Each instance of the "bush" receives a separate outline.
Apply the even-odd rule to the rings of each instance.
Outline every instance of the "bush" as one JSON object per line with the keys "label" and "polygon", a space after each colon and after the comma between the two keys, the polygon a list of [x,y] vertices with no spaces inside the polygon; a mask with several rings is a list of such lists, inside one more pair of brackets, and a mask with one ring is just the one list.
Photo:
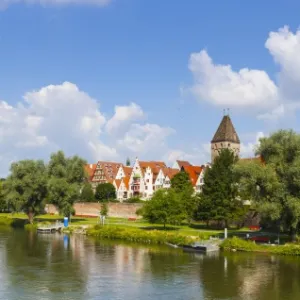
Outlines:
{"label": "bush", "polygon": [[87,235],[93,236],[105,239],[120,240],[131,242],[143,243],[148,244],[162,244],[169,243],[179,245],[189,244],[193,243],[193,239],[190,237],[184,236],[177,233],[173,233],[164,231],[156,231],[158,230],[147,231],[140,229],[130,228],[126,228],[115,226],[102,226],[96,225],[91,229],[87,229]]}
{"label": "bush", "polygon": [[260,245],[250,241],[246,241],[236,237],[234,237],[230,239],[227,239],[220,245],[221,249],[226,250],[233,250],[251,252],[274,253],[272,254],[287,255],[300,256],[300,245],[295,244],[275,245]]}
{"label": "bush", "polygon": [[133,197],[129,198],[123,201],[123,203],[144,203],[146,202],[142,200],[138,197]]}

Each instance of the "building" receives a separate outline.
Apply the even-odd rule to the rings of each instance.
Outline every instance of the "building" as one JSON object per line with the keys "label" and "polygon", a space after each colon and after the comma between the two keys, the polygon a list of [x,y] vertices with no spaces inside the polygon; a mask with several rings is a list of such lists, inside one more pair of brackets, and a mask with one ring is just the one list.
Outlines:
{"label": "building", "polygon": [[113,183],[114,179],[115,179],[118,172],[119,168],[123,164],[112,162],[98,161],[93,175],[90,181],[94,190],[95,190],[97,185],[103,183]]}
{"label": "building", "polygon": [[219,154],[222,149],[227,149],[225,148],[232,150],[238,157],[240,153],[240,140],[234,127],[230,117],[229,115],[224,115],[224,116],[211,142],[211,161],[212,163]]}
{"label": "building", "polygon": [[117,199],[118,200],[121,202],[129,198],[130,191],[129,186],[129,181],[130,177],[125,177],[121,179],[115,179],[113,182],[114,188],[115,186]]}

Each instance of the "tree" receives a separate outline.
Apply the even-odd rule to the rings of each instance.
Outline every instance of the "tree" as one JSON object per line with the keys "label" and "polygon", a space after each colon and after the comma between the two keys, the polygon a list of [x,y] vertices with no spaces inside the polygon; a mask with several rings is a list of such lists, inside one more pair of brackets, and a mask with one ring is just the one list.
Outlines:
{"label": "tree", "polygon": [[105,216],[105,218],[108,214],[108,208],[107,203],[103,203],[101,207],[100,214],[101,216]]}
{"label": "tree", "polygon": [[130,159],[128,157],[126,160],[126,166],[129,167],[130,167],[131,163]]}
{"label": "tree", "polygon": [[268,137],[260,139],[260,144],[256,152],[262,159],[262,163],[240,163],[236,168],[236,172],[240,179],[240,187],[245,196],[249,198],[257,208],[261,215],[264,222],[274,226],[280,226],[284,231],[289,231],[292,236],[299,230],[300,214],[300,135],[293,131],[281,130]]}
{"label": "tree", "polygon": [[116,199],[116,191],[114,185],[110,183],[100,183],[102,184],[98,184],[96,188],[95,197],[96,200],[102,202],[106,202],[110,200],[111,199]]}
{"label": "tree", "polygon": [[7,204],[5,200],[3,185],[3,182],[0,178],[0,211],[3,211],[7,209]]}
{"label": "tree", "polygon": [[138,214],[143,216],[143,218],[147,220],[151,223],[163,224],[165,229],[166,224],[178,224],[183,221],[186,217],[185,211],[183,207],[179,197],[173,189],[168,190],[158,190],[153,196],[151,200],[147,201],[141,209],[137,211]]}
{"label": "tree", "polygon": [[194,194],[194,189],[189,176],[187,172],[182,171],[178,173],[171,179],[171,188],[177,193],[180,200],[185,211],[187,218],[188,223],[190,224],[195,214],[195,210],[197,209],[197,205],[198,199]]}
{"label": "tree", "polygon": [[179,193],[183,191],[184,190],[188,190],[192,191],[193,189],[193,187],[188,174],[184,171],[182,171],[178,173],[171,179],[171,186],[175,191]]}
{"label": "tree", "polygon": [[231,150],[227,149],[223,149],[218,157],[216,158],[212,167],[207,169],[204,176],[204,184],[202,193],[199,197],[198,217],[202,220],[208,221],[213,220],[217,221],[221,225],[227,227],[230,220],[239,220],[245,213],[243,202],[238,199],[238,187],[233,168],[237,160],[237,158]]}
{"label": "tree", "polygon": [[91,184],[88,182],[86,182],[83,187],[81,191],[81,193],[80,198],[82,202],[93,202],[95,201],[95,197]]}
{"label": "tree", "polygon": [[58,152],[51,155],[50,161],[48,167],[48,173],[49,179],[48,183],[49,197],[49,201],[57,206],[61,214],[65,216],[69,216],[74,213],[73,204],[80,199],[80,191],[83,185],[86,181],[86,174],[84,169],[85,161],[77,156],[74,156],[70,158],[66,158],[62,151],[58,151]]}
{"label": "tree", "polygon": [[27,215],[30,223],[33,223],[34,216],[42,212],[44,207],[44,201],[47,195],[47,175],[46,168],[43,161],[25,160],[16,163],[12,163],[10,170],[10,174],[7,178],[7,180],[3,182],[4,196],[10,209],[16,212],[24,211]]}

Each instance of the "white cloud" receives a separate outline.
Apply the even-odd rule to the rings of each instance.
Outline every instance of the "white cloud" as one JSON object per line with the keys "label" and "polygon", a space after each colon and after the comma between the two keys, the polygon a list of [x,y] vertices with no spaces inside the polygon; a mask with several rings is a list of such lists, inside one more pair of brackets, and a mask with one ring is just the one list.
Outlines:
{"label": "white cloud", "polygon": [[215,105],[223,107],[248,107],[255,108],[258,106],[271,107],[277,103],[278,93],[277,87],[265,71],[259,70],[253,70],[245,68],[235,72],[230,65],[218,65],[214,63],[205,50],[203,50],[198,53],[191,54],[189,64],[189,68],[193,74],[195,82],[190,89],[199,101],[207,101]]}
{"label": "white cloud", "polygon": [[284,26],[277,31],[271,32],[266,40],[265,45],[275,62],[279,67],[279,71],[276,83],[270,79],[269,75],[263,70],[256,70],[245,68],[240,70],[234,71],[230,65],[219,65],[214,63],[212,59],[205,50],[191,54],[189,62],[189,68],[194,76],[194,84],[186,90],[193,93],[199,101],[206,101],[216,106],[223,108],[229,107],[234,108],[246,108],[245,113],[258,113],[258,119],[270,121],[275,121],[283,117],[288,113],[294,113],[300,106],[300,28],[293,33],[288,26]]}
{"label": "white cloud", "polygon": [[130,130],[125,134],[124,138],[119,140],[118,142],[120,146],[124,147],[134,153],[138,153],[142,154],[147,153],[152,153],[152,157],[156,157],[155,156],[154,152],[158,150],[163,151],[163,147],[165,147],[165,141],[168,136],[175,133],[174,129],[167,127],[162,127],[156,124],[150,124],[148,123],[144,125],[136,124],[132,124]]}
{"label": "white cloud", "polygon": [[141,119],[145,117],[145,115],[141,107],[134,103],[130,103],[130,105],[126,106],[115,106],[115,113],[113,117],[109,120],[108,121],[106,125],[106,131],[110,134],[118,134],[118,133],[126,131],[127,128],[128,130],[128,125],[134,121],[140,120]]}
{"label": "white cloud", "polygon": [[113,0],[0,0],[0,8],[3,9],[7,8],[10,5],[19,3],[23,3],[33,5],[33,4],[44,5],[93,5],[101,7],[104,6],[108,5]]}
{"label": "white cloud", "polygon": [[257,118],[262,120],[271,121],[277,120],[284,116],[285,112],[285,108],[283,104],[282,104],[277,107],[269,112],[267,112],[263,114],[258,115]]}
{"label": "white cloud", "polygon": [[254,157],[256,148],[259,146],[260,140],[261,138],[265,137],[265,134],[262,132],[257,132],[255,135],[255,140],[253,141],[248,142],[244,143],[242,141],[241,146],[240,156],[244,158]]}

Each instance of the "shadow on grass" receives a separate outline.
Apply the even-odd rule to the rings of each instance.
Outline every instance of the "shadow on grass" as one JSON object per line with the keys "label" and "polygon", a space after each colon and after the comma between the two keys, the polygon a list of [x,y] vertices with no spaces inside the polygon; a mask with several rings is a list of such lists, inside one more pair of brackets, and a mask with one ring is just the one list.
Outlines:
{"label": "shadow on grass", "polygon": [[167,227],[159,226],[146,226],[144,227],[140,227],[140,229],[147,230],[147,231],[152,230],[168,231],[177,231],[181,228],[170,226],[165,226]]}

